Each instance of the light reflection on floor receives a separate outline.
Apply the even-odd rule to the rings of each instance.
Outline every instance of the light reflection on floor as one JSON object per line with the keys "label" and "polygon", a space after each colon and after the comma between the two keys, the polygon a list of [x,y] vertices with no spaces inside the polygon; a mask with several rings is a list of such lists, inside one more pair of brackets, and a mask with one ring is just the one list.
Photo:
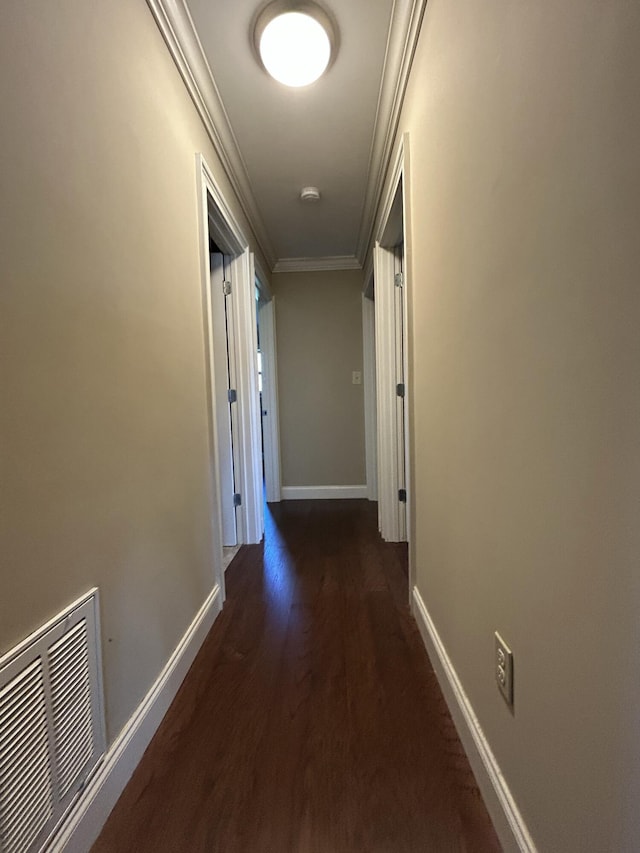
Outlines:
{"label": "light reflection on floor", "polygon": [[265,595],[274,613],[281,617],[288,616],[295,583],[295,559],[279,529],[267,502],[264,503],[265,518],[265,531],[263,543],[264,587]]}

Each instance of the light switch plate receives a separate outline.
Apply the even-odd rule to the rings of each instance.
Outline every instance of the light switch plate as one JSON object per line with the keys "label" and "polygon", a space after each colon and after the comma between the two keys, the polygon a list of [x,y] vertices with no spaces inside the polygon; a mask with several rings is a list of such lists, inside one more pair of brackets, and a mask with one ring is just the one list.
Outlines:
{"label": "light switch plate", "polygon": [[357,385],[361,385],[362,383],[362,372],[360,371],[352,371],[352,384]]}

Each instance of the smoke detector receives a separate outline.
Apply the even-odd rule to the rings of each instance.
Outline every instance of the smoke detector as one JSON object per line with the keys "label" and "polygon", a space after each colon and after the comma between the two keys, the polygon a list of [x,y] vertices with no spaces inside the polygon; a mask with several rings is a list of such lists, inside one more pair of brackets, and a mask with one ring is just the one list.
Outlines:
{"label": "smoke detector", "polygon": [[320,190],[316,187],[310,186],[303,188],[300,194],[300,199],[305,202],[315,202],[319,201],[320,197]]}

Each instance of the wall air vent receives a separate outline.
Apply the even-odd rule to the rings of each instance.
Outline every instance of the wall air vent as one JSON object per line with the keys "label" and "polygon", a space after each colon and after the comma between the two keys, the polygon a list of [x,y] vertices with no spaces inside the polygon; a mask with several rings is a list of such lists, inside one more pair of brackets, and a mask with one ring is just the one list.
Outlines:
{"label": "wall air vent", "polygon": [[42,848],[71,806],[104,752],[105,742],[98,627],[98,590],[95,588],[0,659],[0,853],[31,853]]}

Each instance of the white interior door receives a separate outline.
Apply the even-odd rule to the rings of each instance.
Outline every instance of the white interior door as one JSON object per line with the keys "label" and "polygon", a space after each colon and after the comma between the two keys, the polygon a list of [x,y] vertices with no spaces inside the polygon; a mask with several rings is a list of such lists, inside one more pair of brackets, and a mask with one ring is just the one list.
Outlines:
{"label": "white interior door", "polygon": [[230,373],[229,343],[227,330],[229,321],[228,313],[231,307],[227,305],[228,298],[225,294],[225,267],[224,256],[220,253],[212,253],[211,258],[211,303],[215,398],[214,404],[218,444],[218,457],[221,494],[220,499],[222,518],[222,534],[224,547],[238,545],[237,512],[234,497],[236,493],[233,430],[233,403],[229,401]]}
{"label": "white interior door", "polygon": [[405,407],[406,403],[404,327],[404,298],[402,277],[397,278],[398,268],[397,248],[388,249],[376,244],[374,251],[376,383],[377,415],[378,508],[380,533],[385,541],[405,541],[407,533],[405,439]]}

